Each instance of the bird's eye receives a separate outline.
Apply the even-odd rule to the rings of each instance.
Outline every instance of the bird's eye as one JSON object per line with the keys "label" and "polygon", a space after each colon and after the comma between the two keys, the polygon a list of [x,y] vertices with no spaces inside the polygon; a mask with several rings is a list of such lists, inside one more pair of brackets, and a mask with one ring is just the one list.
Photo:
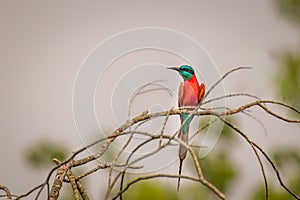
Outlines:
{"label": "bird's eye", "polygon": [[185,71],[191,74],[194,74],[194,71],[188,68],[181,68],[182,71]]}

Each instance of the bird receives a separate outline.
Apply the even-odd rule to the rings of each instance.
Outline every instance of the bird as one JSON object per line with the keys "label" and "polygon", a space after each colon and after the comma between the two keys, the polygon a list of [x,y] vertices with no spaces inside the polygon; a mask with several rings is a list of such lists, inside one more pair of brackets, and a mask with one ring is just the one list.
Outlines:
{"label": "bird", "polygon": [[[194,70],[191,66],[187,65],[182,65],[179,67],[172,67],[166,68],[177,71],[181,76],[183,78],[183,82],[180,83],[178,94],[178,107],[190,107],[194,107],[201,103],[204,97],[205,91],[205,87],[204,83],[199,84]],[[190,117],[188,113],[184,113],[180,115],[180,119],[182,127],[179,131],[178,136],[179,139],[186,143],[188,142],[189,127],[192,120],[194,116],[192,114]],[[186,157],[187,153],[187,149],[184,145],[180,144],[179,146],[179,150],[178,154],[180,163],[179,164],[179,174],[177,187],[177,191],[179,191],[180,183],[180,179],[183,161]],[[190,108],[191,111],[194,108]]]}

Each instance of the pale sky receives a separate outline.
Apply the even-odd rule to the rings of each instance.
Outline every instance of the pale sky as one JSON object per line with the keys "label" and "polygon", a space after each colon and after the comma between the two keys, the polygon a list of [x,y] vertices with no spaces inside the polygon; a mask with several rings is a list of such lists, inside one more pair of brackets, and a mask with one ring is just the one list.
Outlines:
{"label": "pale sky", "polygon": [[[273,99],[279,99],[273,89],[274,77],[278,64],[271,55],[283,49],[292,49],[299,45],[299,31],[291,24],[277,14],[276,7],[271,0],[262,1],[258,0],[248,1],[244,0],[216,1],[116,1],[44,1],[30,0],[26,1],[2,0],[0,4],[0,89],[1,93],[0,108],[0,156],[1,160],[0,173],[1,183],[11,188],[13,193],[24,193],[34,186],[42,182],[46,176],[47,171],[33,171],[24,161],[24,151],[30,147],[33,143],[45,138],[64,144],[67,139],[71,150],[75,150],[82,146],[74,124],[72,109],[72,97],[73,85],[81,65],[92,49],[101,42],[113,35],[132,28],[151,27],[159,27],[172,29],[184,33],[203,45],[222,73],[237,66],[248,65],[254,67],[250,72],[242,73],[225,82],[225,90],[254,93],[262,98]],[[290,126],[267,117],[262,116],[262,120],[266,125],[269,135],[254,133],[250,135],[268,150],[273,146],[297,145],[298,139],[299,125]],[[242,199],[241,194],[252,184],[261,179],[261,175],[258,171],[257,163],[248,145],[242,144],[233,156],[245,173],[241,178],[241,183],[235,185],[240,189],[231,192],[231,199]],[[255,122],[241,122],[243,130],[251,130]],[[247,158],[253,164],[254,168],[245,163],[243,158]],[[140,59],[132,56],[126,60],[127,67],[131,63],[130,59]],[[111,130],[115,129],[108,123],[107,128]],[[172,56],[168,56],[166,59],[172,60]]]}

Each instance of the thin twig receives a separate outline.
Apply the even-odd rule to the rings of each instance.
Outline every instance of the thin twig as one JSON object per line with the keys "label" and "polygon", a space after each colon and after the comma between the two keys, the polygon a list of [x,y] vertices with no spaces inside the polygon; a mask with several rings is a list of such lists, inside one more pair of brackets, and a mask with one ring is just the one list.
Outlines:
{"label": "thin twig", "polygon": [[263,177],[265,186],[265,190],[266,200],[268,200],[269,195],[268,188],[268,184],[264,168],[263,164],[259,155],[254,145],[253,144],[251,139],[242,131],[237,127],[230,122],[227,121],[222,118],[218,118],[228,126],[237,132],[249,143],[255,154],[259,163]]}
{"label": "thin twig", "polygon": [[[185,146],[190,153],[193,159],[194,165],[195,163],[195,168],[197,172],[199,179],[197,180],[203,184],[203,185],[207,187],[211,190],[218,196],[222,199],[226,199],[225,195],[220,191],[213,185],[206,180],[203,175],[202,172],[200,165],[195,152],[194,151],[190,146],[183,141],[178,138],[174,138],[173,136],[165,135],[163,135],[164,138],[169,139],[169,141],[173,140],[173,139]],[[161,146],[152,152],[141,157],[131,162],[130,164],[132,164],[143,159],[152,155],[168,145],[168,143],[165,143],[165,144]],[[152,140],[150,139],[140,144],[134,151],[138,151],[136,150]],[[139,133],[151,136],[149,133],[143,132],[139,132]],[[159,139],[160,137],[160,135],[157,136],[152,138],[153,139]],[[122,189],[124,188],[120,187],[120,192],[124,190]],[[120,198],[122,198],[122,193],[120,193]],[[122,175],[122,178],[124,178],[124,175]],[[121,187],[122,185],[122,179],[121,181]],[[129,154],[132,155],[133,155],[133,153]],[[179,176],[178,174],[177,177]]]}
{"label": "thin twig", "polygon": [[[121,196],[124,192],[128,190],[132,185],[138,182],[145,180],[157,178],[178,178],[179,176],[180,175],[172,174],[155,174],[151,175],[139,177],[133,180],[127,184],[125,188],[123,188],[120,192],[119,190],[118,194],[114,197],[111,199],[114,200]],[[199,179],[190,176],[186,176],[182,175],[180,177],[184,179],[193,180],[191,181],[199,182]]]}
{"label": "thin twig", "polygon": [[264,156],[271,165],[276,174],[278,180],[280,184],[288,193],[292,195],[295,199],[300,200],[300,197],[298,196],[287,187],[283,181],[277,168],[274,163],[264,150],[258,145],[254,142],[251,143],[264,155]]}
{"label": "thin twig", "polygon": [[203,105],[210,103],[214,101],[216,101],[227,98],[238,97],[244,96],[245,97],[249,97],[253,98],[257,100],[261,100],[260,98],[254,95],[246,93],[238,93],[234,94],[230,94],[214,98],[204,101],[202,104]]}
{"label": "thin twig", "polygon": [[251,69],[251,67],[238,67],[236,68],[235,68],[229,71],[222,76],[213,86],[209,89],[204,97],[205,99],[211,91],[222,81],[229,75],[234,72],[239,70],[246,69]]}

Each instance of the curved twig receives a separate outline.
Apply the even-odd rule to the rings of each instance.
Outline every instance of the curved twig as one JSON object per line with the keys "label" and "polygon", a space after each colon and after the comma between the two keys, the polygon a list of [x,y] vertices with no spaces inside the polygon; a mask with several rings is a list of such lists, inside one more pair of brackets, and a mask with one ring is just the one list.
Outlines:
{"label": "curved twig", "polygon": [[230,122],[227,122],[229,121],[222,119],[224,118],[219,118],[219,120],[220,120],[226,124],[228,126],[237,132],[249,143],[255,154],[259,163],[263,177],[265,186],[265,190],[266,200],[268,200],[269,195],[268,188],[268,184],[264,168],[263,164],[259,155],[254,145],[253,144],[251,139],[242,131],[237,127]]}
{"label": "curved twig", "polygon": [[204,100],[212,90],[222,81],[229,75],[234,72],[239,70],[246,69],[251,69],[251,67],[238,67],[236,68],[235,68],[229,71],[222,76],[213,86],[209,89],[204,97]]}

